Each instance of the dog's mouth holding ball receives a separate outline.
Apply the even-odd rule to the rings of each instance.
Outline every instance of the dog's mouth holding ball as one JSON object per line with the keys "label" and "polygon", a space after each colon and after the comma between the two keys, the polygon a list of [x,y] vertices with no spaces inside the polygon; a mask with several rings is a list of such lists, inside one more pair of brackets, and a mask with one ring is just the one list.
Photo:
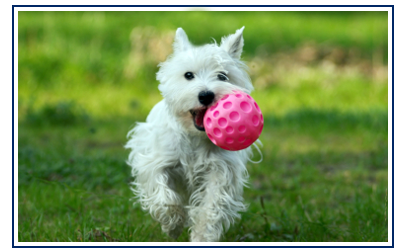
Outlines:
{"label": "dog's mouth holding ball", "polygon": [[204,125],[203,121],[205,113],[206,113],[207,109],[206,107],[201,107],[203,108],[194,109],[190,110],[190,112],[193,118],[193,122],[195,127],[200,131],[205,131]]}

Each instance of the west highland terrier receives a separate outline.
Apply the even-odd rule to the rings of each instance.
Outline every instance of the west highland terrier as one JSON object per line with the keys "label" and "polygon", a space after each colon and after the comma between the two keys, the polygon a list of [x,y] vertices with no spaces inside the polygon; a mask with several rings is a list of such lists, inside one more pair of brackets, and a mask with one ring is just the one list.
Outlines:
{"label": "west highland terrier", "polygon": [[177,239],[185,226],[189,226],[191,241],[219,241],[223,233],[247,207],[243,202],[243,186],[247,183],[248,176],[246,165],[252,155],[251,147],[238,151],[230,151],[222,149],[211,142],[204,131],[203,117],[207,108],[224,96],[238,90],[249,94],[253,88],[244,63],[240,59],[244,43],[243,27],[232,34],[223,38],[219,47],[216,43],[202,46],[195,46],[190,43],[186,34],[182,28],[177,29],[173,46],[173,54],[162,63],[156,77],[159,82],[159,89],[164,99],[153,107],[145,122],[137,124],[128,134],[129,140],[125,147],[131,149],[128,162],[131,167],[134,180],[132,189],[143,209],[149,212],[154,219],[160,223],[163,231],[173,238]]}

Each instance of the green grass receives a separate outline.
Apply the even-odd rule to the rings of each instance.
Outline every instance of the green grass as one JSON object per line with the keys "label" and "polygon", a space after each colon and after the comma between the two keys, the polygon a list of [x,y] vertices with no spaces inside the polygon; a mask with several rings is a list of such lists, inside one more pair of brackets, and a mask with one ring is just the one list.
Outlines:
{"label": "green grass", "polygon": [[[250,208],[225,235],[221,241],[272,242],[387,241],[388,143],[387,22],[387,12],[257,12],[253,13],[211,12],[19,12],[18,79],[18,236],[19,242],[54,241],[76,242],[111,241],[173,241],[162,233],[159,226],[131,200],[133,196],[128,185],[131,180],[130,170],[125,161],[129,153],[123,147],[126,141],[126,134],[136,121],[143,121],[153,105],[161,99],[155,78],[157,55],[166,52],[169,46],[147,49],[151,41],[166,40],[181,25],[195,44],[209,42],[211,37],[218,39],[244,25],[245,52],[243,56],[248,63],[255,90],[252,94],[262,110],[265,118],[264,130],[261,136],[263,161],[259,164],[249,163],[250,187],[245,189],[244,197]],[[135,27],[144,37],[131,46],[130,34]],[[186,229],[177,241],[188,241],[188,233]],[[255,150],[255,160],[259,160],[259,154]]]}

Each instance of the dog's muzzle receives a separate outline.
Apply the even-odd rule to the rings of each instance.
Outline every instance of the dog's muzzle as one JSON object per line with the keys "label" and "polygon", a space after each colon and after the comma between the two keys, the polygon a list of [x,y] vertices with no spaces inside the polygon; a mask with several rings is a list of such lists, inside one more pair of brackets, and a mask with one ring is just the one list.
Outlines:
{"label": "dog's muzzle", "polygon": [[203,107],[195,109],[190,110],[190,112],[193,118],[193,122],[195,127],[200,131],[205,131],[205,130],[203,122],[204,116],[206,112],[208,106],[211,105],[215,97],[215,94],[211,91],[201,91],[198,95],[198,99],[201,104],[203,105]]}
{"label": "dog's muzzle", "polygon": [[200,131],[205,131],[204,125],[203,122],[204,116],[206,112],[207,108],[205,107],[203,108],[196,109],[194,110],[190,110],[190,112],[193,118],[193,122],[195,127]]}

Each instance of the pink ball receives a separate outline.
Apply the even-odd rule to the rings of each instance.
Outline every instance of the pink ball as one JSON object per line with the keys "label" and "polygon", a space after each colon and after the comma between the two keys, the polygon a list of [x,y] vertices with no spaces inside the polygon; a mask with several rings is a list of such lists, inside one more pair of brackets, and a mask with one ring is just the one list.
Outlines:
{"label": "pink ball", "polygon": [[262,113],[254,99],[246,93],[235,91],[235,93],[226,95],[207,110],[204,116],[204,123],[205,131],[211,141],[216,145],[226,150],[235,151],[245,149],[255,142],[259,137],[262,131],[264,122]]}

